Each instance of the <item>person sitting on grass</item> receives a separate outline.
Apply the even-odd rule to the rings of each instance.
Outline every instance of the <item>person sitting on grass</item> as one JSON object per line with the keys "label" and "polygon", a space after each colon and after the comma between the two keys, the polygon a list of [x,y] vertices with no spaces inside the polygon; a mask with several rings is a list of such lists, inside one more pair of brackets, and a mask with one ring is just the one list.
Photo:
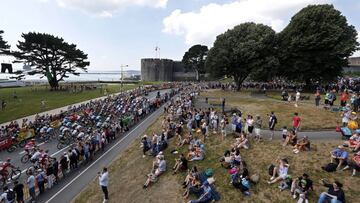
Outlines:
{"label": "person sitting on grass", "polygon": [[191,200],[187,203],[199,203],[210,202],[213,198],[211,194],[212,190],[211,186],[210,185],[206,180],[203,185],[202,184],[201,188],[203,192],[200,197],[196,200]]}
{"label": "person sitting on grass", "polygon": [[286,190],[286,189],[290,189],[291,187],[292,181],[292,177],[291,175],[287,175],[285,179],[284,180],[280,182],[279,186],[280,192]]}
{"label": "person sitting on grass", "polygon": [[355,131],[355,134],[350,137],[349,140],[344,142],[344,146],[350,146],[348,147],[353,148],[353,152],[355,152],[359,151],[360,147],[360,129],[359,129]]}
{"label": "person sitting on grass", "polygon": [[336,203],[345,203],[345,194],[343,190],[342,189],[342,185],[340,182],[336,181],[333,183],[332,184],[326,183],[324,179],[321,179],[322,185],[328,188],[328,191],[326,192],[322,192],[319,198],[318,203],[323,203],[327,202]]}
{"label": "person sitting on grass", "polygon": [[268,182],[268,184],[272,184],[282,180],[286,180],[285,179],[288,174],[288,171],[289,165],[286,159],[281,159],[277,161],[279,162],[279,164],[278,166],[273,168],[272,175],[272,176]]}
{"label": "person sitting on grass", "polygon": [[191,149],[191,153],[190,151],[188,155],[189,161],[200,161],[204,159],[205,153],[203,149],[199,146],[195,145],[193,149]]}
{"label": "person sitting on grass", "polygon": [[196,194],[200,192],[201,192],[201,184],[200,180],[199,180],[197,175],[195,176],[191,173],[188,174],[189,178],[188,183],[184,185],[185,191],[183,194],[183,198],[186,199],[187,199],[190,194]]}
{"label": "person sitting on grass", "polygon": [[336,162],[334,163],[338,164],[337,169],[340,170],[341,166],[345,166],[344,167],[348,165],[348,152],[345,151],[342,145],[341,145],[336,148],[336,149],[331,152],[330,151],[331,157],[331,163],[332,163]]}
{"label": "person sitting on grass", "polygon": [[238,148],[234,150],[236,151],[231,154],[232,165],[240,165],[242,160],[240,153],[240,151]]}
{"label": "person sitting on grass", "polygon": [[231,154],[232,153],[228,150],[227,149],[224,153],[224,155],[220,160],[221,166],[227,169],[229,169],[231,166],[231,164],[233,160]]}
{"label": "person sitting on grass", "polygon": [[308,201],[308,194],[310,190],[314,191],[313,186],[313,182],[305,172],[304,174],[293,181],[291,185],[291,193],[293,198],[296,199],[298,195],[299,197],[299,201],[303,202],[304,201],[307,203]]}
{"label": "person sitting on grass", "polygon": [[187,175],[185,178],[185,179],[182,185],[183,185],[184,188],[188,187],[186,186],[189,185],[192,180],[199,175],[199,172],[196,166],[194,166],[190,169],[192,170],[188,170]]}
{"label": "person sitting on grass", "polygon": [[185,144],[190,144],[193,139],[193,136],[191,132],[189,133],[188,133],[182,141],[182,143],[181,141],[178,145],[181,147]]}
{"label": "person sitting on grass", "polygon": [[151,184],[149,183],[154,183],[158,180],[159,176],[161,176],[166,170],[166,162],[163,155],[159,154],[160,155],[157,155],[156,159],[153,164],[153,168],[150,174],[146,175],[148,176],[148,178],[144,184],[143,187],[145,189]]}
{"label": "person sitting on grass", "polygon": [[173,175],[177,173],[178,170],[185,171],[188,169],[188,162],[185,156],[183,155],[185,154],[180,154],[180,155],[179,159],[175,159],[175,166],[174,164],[173,171],[174,169]]}
{"label": "person sitting on grass", "polygon": [[284,142],[283,141],[283,146],[288,146],[286,145],[291,144],[293,146],[295,146],[297,142],[297,136],[295,131],[293,130],[291,130],[288,134]]}
{"label": "person sitting on grass", "polygon": [[341,170],[345,170],[351,168],[352,168],[353,172],[352,170],[352,176],[355,176],[356,175],[356,171],[360,171],[360,152],[357,152],[354,156],[351,162],[348,162],[350,163]]}
{"label": "person sitting on grass", "polygon": [[310,149],[310,142],[307,136],[304,136],[303,138],[299,140],[297,144],[293,147],[294,149],[293,148],[293,153],[297,154],[298,153],[301,151],[309,151]]}
{"label": "person sitting on grass", "polygon": [[242,133],[240,138],[236,138],[236,142],[234,148],[241,149],[239,148],[249,149],[250,145],[249,147],[249,142],[245,134],[243,133]]}

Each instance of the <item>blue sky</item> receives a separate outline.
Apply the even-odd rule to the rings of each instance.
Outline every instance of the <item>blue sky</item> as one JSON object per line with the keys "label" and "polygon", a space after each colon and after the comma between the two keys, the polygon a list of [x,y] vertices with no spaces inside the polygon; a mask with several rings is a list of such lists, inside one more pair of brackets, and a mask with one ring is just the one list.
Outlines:
{"label": "blue sky", "polygon": [[[347,17],[349,23],[355,26],[360,31],[360,0],[354,0],[213,0],[10,0],[1,2],[0,25],[0,30],[5,30],[4,37],[15,50],[17,41],[21,39],[21,34],[31,31],[44,32],[63,37],[66,41],[77,44],[79,48],[89,55],[91,65],[88,70],[119,70],[121,64],[128,64],[130,69],[140,69],[140,58],[155,57],[155,47],[159,45],[161,58],[181,59],[184,53],[192,44],[201,43],[211,46],[216,36],[237,24],[248,21],[253,21],[270,25],[277,31],[281,31],[287,24],[291,16],[303,7],[309,4],[331,3]],[[0,61],[8,61],[7,57],[0,56]]]}

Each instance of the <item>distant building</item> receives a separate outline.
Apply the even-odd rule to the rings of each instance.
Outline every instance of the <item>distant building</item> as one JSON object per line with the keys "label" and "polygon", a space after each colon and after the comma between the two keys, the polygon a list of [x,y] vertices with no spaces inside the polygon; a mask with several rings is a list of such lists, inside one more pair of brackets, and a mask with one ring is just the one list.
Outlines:
{"label": "distant building", "polygon": [[350,57],[348,61],[349,61],[348,67],[344,67],[343,70],[344,73],[356,73],[360,72],[360,57]]}
{"label": "distant building", "polygon": [[195,80],[196,78],[196,73],[192,71],[186,71],[184,65],[181,61],[175,61],[168,59],[147,58],[149,59],[141,59],[141,80],[144,81],[178,81]]}

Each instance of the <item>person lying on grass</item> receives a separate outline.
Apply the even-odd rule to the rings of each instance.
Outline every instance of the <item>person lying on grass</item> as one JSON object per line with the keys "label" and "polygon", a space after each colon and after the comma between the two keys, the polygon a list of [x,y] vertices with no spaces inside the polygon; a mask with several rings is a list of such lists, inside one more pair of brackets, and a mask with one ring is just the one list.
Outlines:
{"label": "person lying on grass", "polygon": [[328,188],[328,191],[326,192],[322,192],[320,195],[318,202],[319,203],[331,202],[332,203],[345,203],[345,194],[343,190],[342,189],[342,185],[340,182],[336,181],[333,183],[332,184],[326,183],[324,179],[321,179],[322,185]]}
{"label": "person lying on grass", "polygon": [[335,163],[338,164],[337,169],[340,170],[342,166],[344,167],[348,165],[348,152],[344,150],[343,146],[341,145],[339,145],[336,149],[331,152],[330,151],[331,157],[331,163]]}
{"label": "person lying on grass", "polygon": [[274,168],[271,175],[273,175],[272,176],[268,182],[268,184],[272,184],[282,180],[286,180],[285,179],[288,174],[288,171],[289,165],[286,159],[282,159],[278,160],[278,166],[274,167]]}
{"label": "person lying on grass", "polygon": [[152,183],[153,183],[157,182],[158,178],[166,171],[166,162],[164,158],[164,156],[159,154],[159,155],[156,156],[156,160],[153,163],[153,167],[151,173],[147,175],[148,177],[146,181],[143,186],[144,190],[145,189]]}
{"label": "person lying on grass", "polygon": [[293,146],[295,146],[297,142],[297,135],[295,131],[293,130],[291,130],[288,134],[284,142],[283,141],[283,146],[288,146],[286,145],[291,144]]}
{"label": "person lying on grass", "polygon": [[349,146],[347,147],[353,148],[353,152],[355,152],[359,151],[360,147],[360,129],[359,129],[355,131],[355,134],[350,137],[349,140],[344,142],[344,146]]}
{"label": "person lying on grass", "polygon": [[353,161],[349,161],[351,162],[341,170],[345,170],[351,168],[352,168],[353,172],[352,170],[352,176],[355,176],[356,175],[356,171],[360,171],[360,152],[357,152],[354,156],[352,160]]}
{"label": "person lying on grass", "polygon": [[293,153],[297,154],[298,153],[301,151],[309,151],[310,149],[310,141],[307,136],[304,136],[303,138],[299,140],[295,146],[293,147],[294,149],[293,148]]}
{"label": "person lying on grass", "polygon": [[291,185],[291,193],[293,198],[296,199],[299,195],[299,201],[304,202],[302,201],[308,202],[308,197],[310,190],[313,191],[313,182],[305,172],[303,175],[299,177],[294,180],[293,181]]}
{"label": "person lying on grass", "polygon": [[186,171],[188,168],[188,162],[185,156],[183,155],[185,154],[180,154],[180,155],[179,159],[175,159],[175,164],[173,168],[174,172],[173,170],[173,175],[177,173],[177,171],[181,170],[182,171]]}

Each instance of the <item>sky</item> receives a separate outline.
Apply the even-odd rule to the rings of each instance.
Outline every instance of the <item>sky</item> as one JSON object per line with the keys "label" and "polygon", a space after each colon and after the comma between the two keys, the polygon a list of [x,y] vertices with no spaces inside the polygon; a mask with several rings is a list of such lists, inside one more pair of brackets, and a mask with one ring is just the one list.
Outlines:
{"label": "sky", "polygon": [[[0,0],[1,9],[0,18],[0,30],[4,30],[3,38],[10,43],[12,49],[16,49],[16,44],[21,38],[21,34],[33,31],[52,34],[63,38],[67,42],[77,44],[78,48],[87,53],[91,64],[88,71],[120,71],[120,65],[129,65],[123,69],[140,70],[140,59],[157,57],[180,60],[186,51],[194,44],[204,44],[211,47],[217,35],[222,33],[238,24],[251,21],[271,26],[276,32],[280,32],[289,22],[291,17],[302,8],[310,4],[322,4],[327,3],[332,4],[345,16],[350,24],[360,31],[360,0],[354,0]],[[8,62],[12,60],[0,55],[0,62]],[[156,54],[155,47],[159,47],[160,51]],[[360,52],[356,52],[354,56],[360,56]]]}

